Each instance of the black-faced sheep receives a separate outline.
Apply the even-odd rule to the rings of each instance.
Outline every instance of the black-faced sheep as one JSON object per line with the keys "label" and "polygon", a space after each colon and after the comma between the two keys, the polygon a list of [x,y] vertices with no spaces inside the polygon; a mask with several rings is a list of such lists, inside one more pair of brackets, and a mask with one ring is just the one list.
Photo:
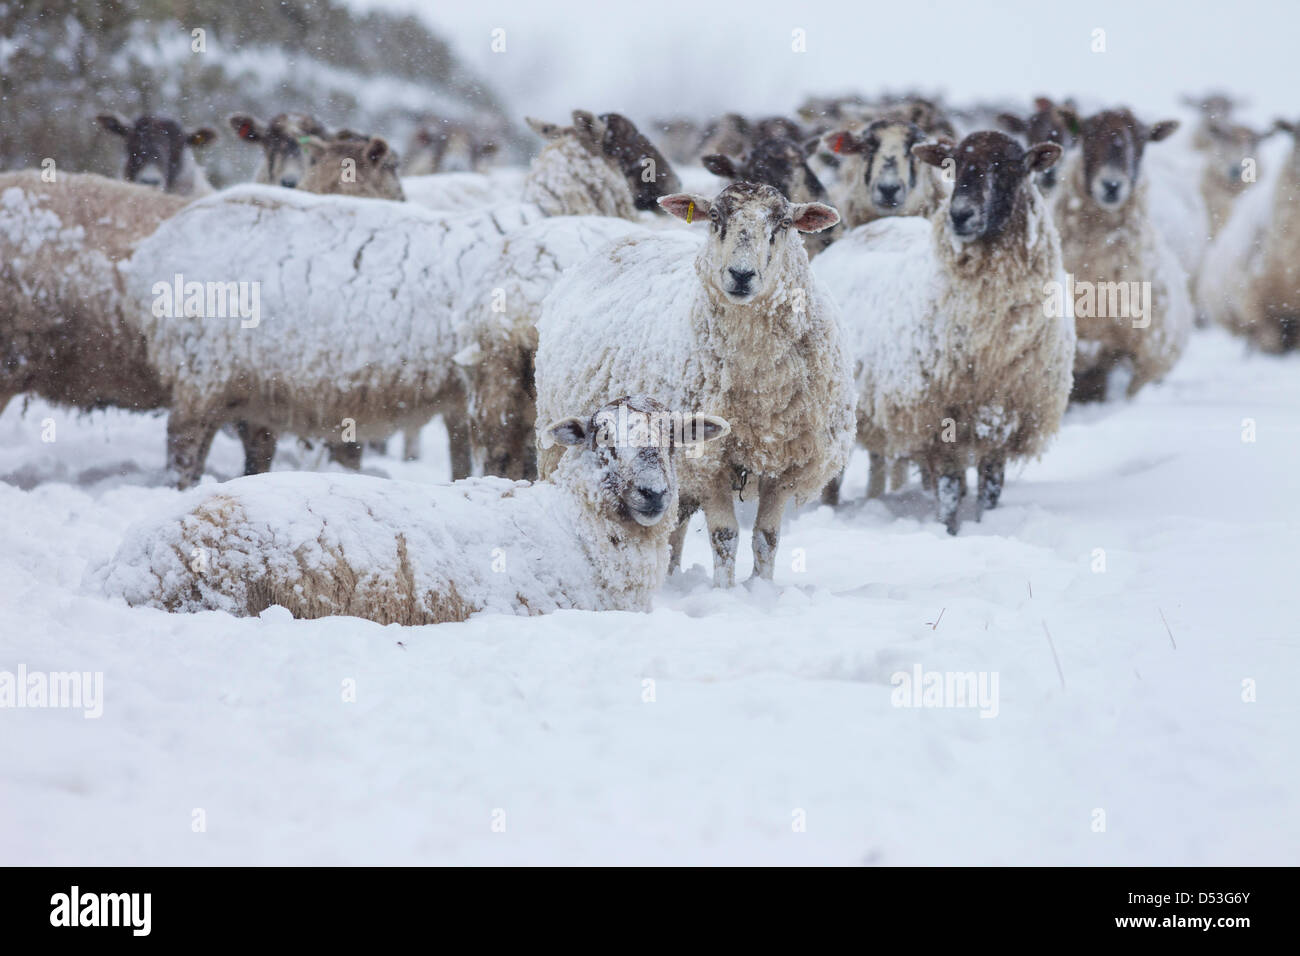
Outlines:
{"label": "black-faced sheep", "polygon": [[131,123],[116,114],[105,114],[95,117],[102,129],[124,140],[125,160],[122,178],[129,182],[184,196],[201,196],[212,192],[212,188],[193,156],[192,149],[209,144],[216,139],[216,131],[204,126],[186,133],[176,121],[162,117],[143,115]]}

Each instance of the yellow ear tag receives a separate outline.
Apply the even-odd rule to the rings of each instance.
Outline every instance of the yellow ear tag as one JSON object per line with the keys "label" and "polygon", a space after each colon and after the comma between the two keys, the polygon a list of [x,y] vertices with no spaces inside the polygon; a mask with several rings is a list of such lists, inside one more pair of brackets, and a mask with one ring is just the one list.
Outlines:
{"label": "yellow ear tag", "polygon": [[693,218],[695,209],[695,205],[692,201],[688,207],[686,219],[687,223],[690,224],[693,222]]}

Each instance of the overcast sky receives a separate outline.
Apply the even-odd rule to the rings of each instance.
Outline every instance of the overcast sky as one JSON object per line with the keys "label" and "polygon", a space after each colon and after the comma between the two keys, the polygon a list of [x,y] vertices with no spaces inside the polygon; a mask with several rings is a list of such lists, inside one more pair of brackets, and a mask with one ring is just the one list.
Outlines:
{"label": "overcast sky", "polygon": [[[354,6],[414,10],[451,41],[462,58],[491,79],[519,112],[563,119],[574,106],[634,115],[711,114],[730,108],[746,112],[789,111],[806,93],[917,87],[945,91],[954,98],[1077,94],[1089,101],[1132,104],[1147,114],[1167,109],[1181,93],[1220,85],[1249,95],[1261,119],[1279,112],[1300,116],[1299,4],[1293,0],[1091,0],[1073,3],[1050,0],[908,0],[892,3],[835,0],[801,3],[752,0],[739,4],[678,0],[596,4],[571,0],[351,0]],[[492,53],[492,30],[504,29],[505,53]],[[794,30],[805,30],[806,53],[792,50]],[[1096,29],[1104,30],[1105,52],[1092,52]]]}

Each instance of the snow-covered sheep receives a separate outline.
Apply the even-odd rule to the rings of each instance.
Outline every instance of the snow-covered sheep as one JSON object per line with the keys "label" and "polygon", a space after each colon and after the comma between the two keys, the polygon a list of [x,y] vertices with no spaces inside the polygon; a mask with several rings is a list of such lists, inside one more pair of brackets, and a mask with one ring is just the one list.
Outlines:
{"label": "snow-covered sheep", "polygon": [[668,539],[676,506],[678,445],[711,442],[727,434],[727,422],[713,417],[699,419],[688,433],[674,434],[669,409],[642,395],[608,403],[589,417],[558,420],[545,430],[554,440],[574,449],[548,481],[531,484],[487,477],[434,486],[349,475],[277,474],[255,476],[196,491],[175,512],[133,526],[112,561],[88,574],[88,586],[138,605],[184,612],[215,609],[243,617],[279,604],[299,618],[345,615],[407,625],[460,621],[479,611],[524,615],[567,609],[647,611],[668,570]]}
{"label": "snow-covered sheep", "polygon": [[669,162],[654,145],[629,119],[618,113],[600,114],[599,120],[603,128],[601,143],[603,154],[620,168],[632,191],[635,209],[661,212],[657,202],[660,197],[680,191],[681,185]]}
{"label": "snow-covered sheep", "polygon": [[312,136],[303,137],[302,145],[312,159],[299,183],[299,187],[307,192],[401,201],[405,199],[399,175],[399,161],[384,139],[377,137],[345,137],[340,135],[328,140]]}
{"label": "snow-covered sheep", "polygon": [[312,158],[302,147],[302,138],[309,136],[328,139],[330,134],[326,127],[309,114],[281,113],[264,123],[250,114],[233,114],[227,120],[238,139],[261,148],[264,154],[254,177],[254,182],[296,188],[304,176]]}
{"label": "snow-covered sheep", "polygon": [[194,158],[192,149],[209,144],[216,139],[216,132],[207,126],[185,132],[177,121],[161,117],[143,115],[131,123],[116,114],[105,113],[95,117],[102,130],[123,138],[125,150],[123,177],[126,181],[183,196],[202,196],[213,192],[212,187]]}
{"label": "snow-covered sheep", "polygon": [[[1279,353],[1300,346],[1300,145],[1295,145],[1285,162],[1238,201],[1227,223],[1211,245],[1197,286],[1197,302],[1212,320],[1247,338],[1264,352]],[[1279,120],[1275,127],[1295,137],[1300,133],[1300,123]]]}
{"label": "snow-covered sheep", "polygon": [[622,170],[604,152],[605,124],[587,111],[574,110],[572,126],[564,127],[529,118],[526,123],[548,143],[532,162],[525,183],[523,198],[525,202],[534,203],[547,215],[611,215],[627,219],[636,219],[636,212],[632,192]]}
{"label": "snow-covered sheep", "polygon": [[1146,178],[1140,175],[1144,148],[1148,142],[1160,142],[1176,130],[1178,122],[1171,119],[1148,126],[1139,122],[1129,110],[1124,109],[1099,112],[1081,123],[1081,151],[1069,161],[1054,199],[1053,212],[1075,303],[1077,343],[1073,400],[1099,400],[1120,389],[1119,381],[1127,379],[1127,395],[1133,395],[1147,383],[1159,380],[1173,365],[1183,349],[1193,321],[1187,274],[1149,215]]}
{"label": "snow-covered sheep", "polygon": [[[794,203],[821,202],[828,200],[827,190],[807,163],[804,147],[792,138],[779,137],[758,141],[743,158],[735,158],[719,153],[704,156],[703,165],[709,171],[732,182],[762,183],[774,187]],[[818,233],[804,233],[803,242],[810,258],[820,253],[843,234],[844,226],[841,222]]]}
{"label": "snow-covered sheep", "polygon": [[973,133],[959,144],[933,143],[914,146],[916,157],[936,168],[951,160],[956,177],[952,197],[932,218],[890,217],[854,229],[816,261],[815,273],[843,310],[845,330],[857,363],[858,439],[872,454],[874,494],[883,490],[883,459],[912,459],[935,479],[939,517],[951,534],[957,534],[967,466],[975,464],[979,477],[979,510],[997,506],[1008,460],[1038,456],[1058,428],[1070,391],[1075,331],[1067,308],[1055,309],[1045,293],[1064,284],[1059,239],[1033,179],[1061,157],[1059,144],[1037,144],[1026,150],[1000,131]]}
{"label": "snow-covered sheep", "polygon": [[942,204],[947,191],[938,171],[919,161],[912,152],[912,147],[929,139],[922,127],[914,123],[890,119],[877,119],[856,132],[851,129],[836,130],[826,135],[823,140],[835,154],[841,156],[839,208],[842,212],[846,228],[853,228],[886,216],[929,216]]}
{"label": "snow-covered sheep", "polygon": [[1200,184],[1200,191],[1208,213],[1210,239],[1216,236],[1226,223],[1236,202],[1256,181],[1258,163],[1263,142],[1270,132],[1260,132],[1244,124],[1206,120],[1204,131],[1210,140],[1204,149],[1205,158]]}
{"label": "snow-covered sheep", "polygon": [[30,392],[58,404],[86,410],[113,406],[145,411],[166,406],[169,395],[148,360],[144,338],[125,306],[125,294],[118,264],[130,256],[137,243],[185,205],[188,199],[148,187],[88,174],[60,173],[56,182],[46,182],[39,170],[0,174],[0,410],[16,395]]}
{"label": "snow-covered sheep", "polygon": [[[834,303],[814,279],[798,233],[819,231],[838,222],[836,210],[820,203],[792,204],[771,186],[742,183],[728,186],[714,199],[683,194],[662,198],[660,206],[678,218],[709,224],[705,242],[680,230],[639,230],[566,271],[542,305],[536,373],[538,421],[552,420],[558,408],[593,407],[627,391],[656,394],[675,409],[719,415],[732,423],[729,439],[682,463],[680,522],[673,539],[674,566],[678,565],[687,522],[695,509],[705,510],[713,549],[715,585],[733,585],[738,532],[733,499],[737,490],[757,488],[758,511],[753,540],[755,576],[772,578],[782,516],[789,499],[807,500],[843,467],[852,446],[853,382]],[[558,466],[561,449],[547,445],[543,434],[538,471],[547,476]]]}
{"label": "snow-covered sheep", "polygon": [[484,116],[465,119],[446,117],[426,117],[416,129],[408,144],[403,171],[404,177],[430,175],[442,173],[486,172],[499,153],[506,131],[504,122],[497,116]]}

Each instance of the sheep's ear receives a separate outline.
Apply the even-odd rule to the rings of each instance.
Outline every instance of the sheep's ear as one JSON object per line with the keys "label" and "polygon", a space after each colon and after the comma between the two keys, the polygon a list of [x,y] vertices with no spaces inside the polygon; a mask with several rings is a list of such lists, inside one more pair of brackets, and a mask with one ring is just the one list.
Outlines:
{"label": "sheep's ear", "polygon": [[544,139],[549,140],[553,139],[560,135],[561,129],[557,124],[546,122],[530,117],[525,117],[526,124],[536,133]]}
{"label": "sheep's ear", "polygon": [[1294,135],[1300,127],[1300,125],[1282,118],[1277,118],[1269,132],[1284,132]]}
{"label": "sheep's ear", "polygon": [[373,137],[366,146],[365,156],[372,165],[377,166],[389,155],[390,149],[386,141],[380,137]]}
{"label": "sheep's ear", "polygon": [[703,166],[710,172],[723,178],[734,179],[740,178],[732,159],[724,154],[717,153],[705,156],[701,161]]}
{"label": "sheep's ear", "polygon": [[1157,142],[1167,138],[1171,135],[1179,128],[1180,122],[1177,120],[1167,120],[1158,122],[1151,127],[1148,132],[1148,141]]}
{"label": "sheep's ear", "polygon": [[689,223],[702,219],[707,219],[711,204],[709,200],[701,196],[681,193],[661,197],[657,200],[660,207],[670,214]]}
{"label": "sheep's ear", "polygon": [[727,420],[717,416],[705,415],[694,415],[683,420],[681,445],[686,446],[703,444],[719,440],[731,432],[731,426]]}
{"label": "sheep's ear", "polygon": [[1033,99],[1034,107],[1036,112],[1045,112],[1051,110],[1054,105],[1052,100],[1047,97],[1040,96]]}
{"label": "sheep's ear", "polygon": [[313,117],[305,117],[303,123],[299,126],[302,132],[325,139],[331,138],[327,128]]}
{"label": "sheep's ear", "polygon": [[121,136],[127,136],[129,132],[129,127],[125,120],[117,114],[106,113],[97,115],[96,120],[102,129],[113,134]]}
{"label": "sheep's ear", "polygon": [[791,205],[791,219],[794,228],[803,233],[815,233],[834,226],[840,221],[839,213],[831,206],[816,202]]}
{"label": "sheep's ear", "polygon": [[574,130],[586,141],[594,146],[599,146],[602,142],[605,124],[589,111],[583,110],[573,110],[572,115]]}
{"label": "sheep's ear", "polygon": [[822,136],[817,136],[806,140],[803,145],[803,151],[806,159],[818,154],[823,148]]}
{"label": "sheep's ear", "polygon": [[187,144],[193,147],[202,147],[216,140],[217,136],[216,131],[208,127],[202,127],[190,132],[186,138]]}
{"label": "sheep's ear", "polygon": [[1025,174],[1045,172],[1057,163],[1063,153],[1062,147],[1054,143],[1040,143],[1032,146],[1027,150],[1022,160]]}
{"label": "sheep's ear", "polygon": [[843,155],[863,152],[865,148],[865,140],[857,138],[852,131],[842,130],[825,134],[823,141],[832,153]]}
{"label": "sheep's ear", "polygon": [[558,421],[545,428],[544,435],[557,444],[568,446],[575,446],[584,444],[587,439],[587,424],[583,419],[576,417],[570,417]]}
{"label": "sheep's ear", "polygon": [[945,161],[952,158],[954,148],[952,144],[945,141],[918,144],[912,148],[912,152],[915,157],[932,166],[941,167]]}
{"label": "sheep's ear", "polygon": [[250,142],[258,142],[266,136],[266,128],[255,118],[246,114],[233,114],[228,119],[228,123],[238,138]]}
{"label": "sheep's ear", "polygon": [[1004,112],[997,115],[996,119],[999,126],[1007,132],[1015,134],[1024,134],[1028,128],[1027,122],[1022,118],[1014,114]]}

